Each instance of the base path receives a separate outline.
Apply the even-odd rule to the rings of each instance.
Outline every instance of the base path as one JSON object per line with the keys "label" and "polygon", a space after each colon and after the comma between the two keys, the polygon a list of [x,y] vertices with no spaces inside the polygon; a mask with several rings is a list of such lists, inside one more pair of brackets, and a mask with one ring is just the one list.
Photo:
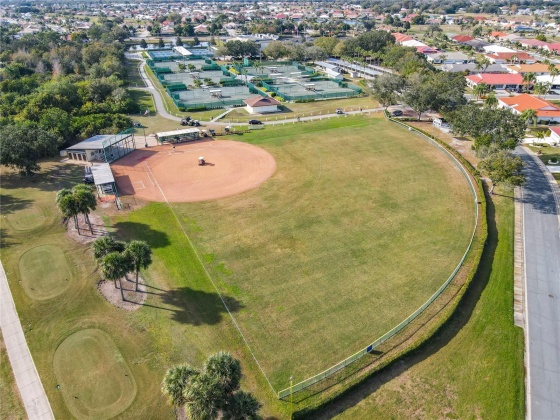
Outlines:
{"label": "base path", "polygon": [[27,415],[30,420],[43,420],[54,419],[54,415],[29,350],[15,306],[4,269],[0,262],[0,326],[3,338],[12,369]]}
{"label": "base path", "polygon": [[526,358],[527,380],[527,418],[536,420],[553,419],[560,419],[560,249],[559,200],[558,188],[542,163],[519,147],[516,151],[525,162],[526,183],[523,188],[523,219],[526,291],[525,310]]}
{"label": "base path", "polygon": [[[258,187],[274,173],[276,166],[274,158],[265,150],[249,144],[232,141],[218,141],[211,140],[191,142],[173,145],[165,145],[137,150],[119,160],[111,166],[121,195],[132,195],[149,201],[190,202],[204,201],[226,197]],[[206,163],[203,167],[198,165],[198,157],[204,157]]]}

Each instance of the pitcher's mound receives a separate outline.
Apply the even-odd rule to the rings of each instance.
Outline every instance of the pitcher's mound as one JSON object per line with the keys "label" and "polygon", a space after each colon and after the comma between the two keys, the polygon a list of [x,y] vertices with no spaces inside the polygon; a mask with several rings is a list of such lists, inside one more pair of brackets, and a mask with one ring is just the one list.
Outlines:
{"label": "pitcher's mound", "polygon": [[[120,195],[133,195],[142,199],[152,201],[191,202],[211,200],[229,196],[255,188],[268,179],[275,172],[276,164],[272,155],[257,146],[233,141],[217,141],[212,140],[186,143],[174,145],[165,145],[144,149],[139,149],[120,159],[111,166]],[[199,165],[199,157],[203,157],[206,163],[203,167]]]}

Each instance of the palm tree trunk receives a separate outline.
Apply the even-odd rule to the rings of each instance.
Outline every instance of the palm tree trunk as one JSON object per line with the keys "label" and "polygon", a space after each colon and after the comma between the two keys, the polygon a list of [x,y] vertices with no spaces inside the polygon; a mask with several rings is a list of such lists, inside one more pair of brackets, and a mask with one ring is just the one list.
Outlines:
{"label": "palm tree trunk", "polygon": [[120,286],[121,296],[123,301],[126,301],[124,294],[124,292],[122,284],[122,278],[119,278],[119,282]]}
{"label": "palm tree trunk", "polygon": [[76,228],[79,236],[80,234],[81,236],[79,224],[78,217],[77,215],[72,216],[74,217],[75,225]]}
{"label": "palm tree trunk", "polygon": [[89,214],[88,213],[84,213],[85,218],[88,225],[90,229],[92,235],[93,235],[93,231],[91,223],[89,218]]}
{"label": "palm tree trunk", "polygon": [[114,285],[116,289],[118,289],[117,282],[116,278],[114,281]]}

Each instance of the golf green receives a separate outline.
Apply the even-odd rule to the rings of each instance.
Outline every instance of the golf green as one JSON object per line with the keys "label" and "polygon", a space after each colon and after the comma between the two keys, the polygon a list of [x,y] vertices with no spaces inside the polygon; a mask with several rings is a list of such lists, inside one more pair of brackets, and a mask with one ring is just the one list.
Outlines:
{"label": "golf green", "polygon": [[57,349],[54,356],[53,368],[66,404],[71,413],[78,419],[108,419],[118,415],[128,408],[136,396],[137,388],[134,378],[122,355],[108,334],[98,329],[86,329],[77,332],[65,339]]}
{"label": "golf green", "polygon": [[38,206],[32,205],[32,206],[12,212],[7,214],[7,219],[9,223],[15,230],[22,231],[31,230],[36,228],[40,226],[45,222],[46,218],[42,210]]}
{"label": "golf green", "polygon": [[32,248],[23,254],[19,261],[19,268],[23,287],[27,295],[31,298],[37,300],[43,300],[50,299],[61,294],[68,288],[72,281],[73,275],[64,252],[57,246],[49,244],[50,245],[42,245]]}

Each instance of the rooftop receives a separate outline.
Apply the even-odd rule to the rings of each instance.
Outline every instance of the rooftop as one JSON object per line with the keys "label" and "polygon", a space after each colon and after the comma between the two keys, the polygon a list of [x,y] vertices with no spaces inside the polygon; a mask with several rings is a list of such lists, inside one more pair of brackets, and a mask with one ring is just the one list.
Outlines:
{"label": "rooftop", "polygon": [[67,150],[98,150],[102,149],[107,146],[112,145],[128,137],[132,136],[132,134],[116,134],[114,135],[97,135],[87,139],[74,145],[67,148]]}
{"label": "rooftop", "polygon": [[253,107],[260,107],[269,106],[280,105],[280,102],[272,98],[268,97],[263,97],[259,95],[260,96],[257,96],[245,99],[244,101],[248,106]]}
{"label": "rooftop", "polygon": [[556,106],[549,102],[539,98],[526,94],[523,94],[512,97],[497,98],[499,101],[521,113],[528,109],[536,110],[538,117],[560,117],[560,107]]}

